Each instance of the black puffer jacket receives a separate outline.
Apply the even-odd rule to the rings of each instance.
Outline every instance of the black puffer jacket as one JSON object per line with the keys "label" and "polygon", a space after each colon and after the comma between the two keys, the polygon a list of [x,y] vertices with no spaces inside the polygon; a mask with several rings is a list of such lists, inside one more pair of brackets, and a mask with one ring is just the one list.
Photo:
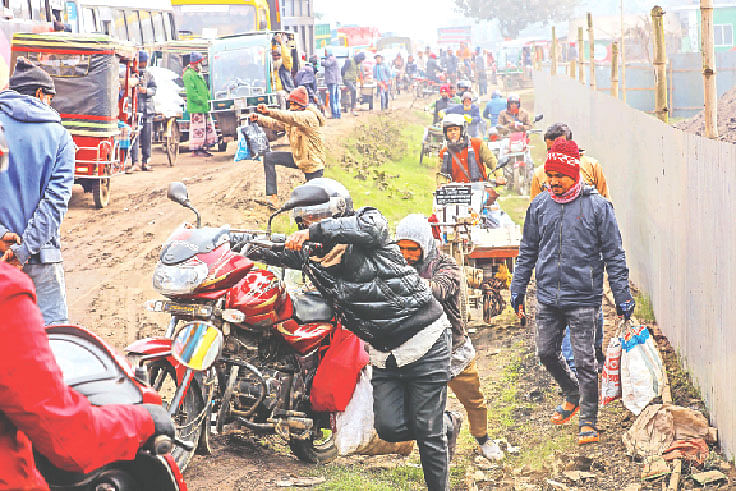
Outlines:
{"label": "black puffer jacket", "polygon": [[378,350],[389,351],[399,346],[443,315],[443,309],[414,269],[406,263],[397,246],[389,241],[387,221],[378,210],[371,208],[361,208],[353,216],[324,220],[310,227],[310,241],[322,244],[322,250],[310,253],[312,258],[322,255],[343,243],[347,246],[338,264],[326,267],[314,260],[306,261],[302,251],[271,252],[261,249],[249,250],[247,257],[274,265],[295,269],[303,268],[321,294],[331,301],[343,325]]}

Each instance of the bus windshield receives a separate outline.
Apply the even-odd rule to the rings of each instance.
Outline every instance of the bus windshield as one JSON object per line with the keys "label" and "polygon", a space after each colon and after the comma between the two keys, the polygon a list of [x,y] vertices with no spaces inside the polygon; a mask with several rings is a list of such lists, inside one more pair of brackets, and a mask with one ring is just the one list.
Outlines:
{"label": "bus windshield", "polygon": [[191,32],[195,36],[207,35],[207,37],[222,36],[252,31],[257,29],[256,22],[256,10],[253,5],[225,4],[197,5],[173,5],[178,30]]}

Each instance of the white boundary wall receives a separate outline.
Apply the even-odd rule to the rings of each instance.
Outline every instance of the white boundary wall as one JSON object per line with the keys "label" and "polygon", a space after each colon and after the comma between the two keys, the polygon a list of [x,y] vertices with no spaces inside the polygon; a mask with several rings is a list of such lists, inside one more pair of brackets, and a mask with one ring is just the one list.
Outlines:
{"label": "white boundary wall", "polygon": [[565,122],[572,128],[574,139],[587,154],[600,160],[606,174],[634,283],[651,295],[658,324],[685,361],[710,410],[712,423],[719,428],[719,441],[728,455],[736,456],[736,144],[713,141],[678,130],[603,93],[596,93],[571,78],[535,71],[535,112],[544,114],[544,123]]}

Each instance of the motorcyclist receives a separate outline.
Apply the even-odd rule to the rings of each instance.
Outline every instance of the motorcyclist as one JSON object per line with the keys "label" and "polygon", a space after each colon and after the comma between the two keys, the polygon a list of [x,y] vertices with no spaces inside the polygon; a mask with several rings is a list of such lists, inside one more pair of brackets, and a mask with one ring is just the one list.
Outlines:
{"label": "motorcyclist", "polygon": [[414,56],[410,54],[408,57],[406,68],[406,73],[409,77],[413,77],[418,75],[418,66],[416,62],[415,61]]}
{"label": "motorcyclist", "polygon": [[[0,489],[19,489],[48,490],[49,486],[36,467],[34,451],[43,456],[60,469],[71,472],[88,473],[110,462],[133,459],[140,448],[156,435],[174,436],[174,424],[163,407],[156,405],[109,405],[102,407],[93,407],[86,398],[65,384],[44,328],[44,323],[35,301],[35,290],[29,277],[8,263],[0,261],[0,337],[8,342],[0,343]],[[0,158],[0,173],[7,169],[7,159]],[[6,148],[0,126],[0,148]]]}
{"label": "motorcyclist", "polygon": [[[305,271],[316,288],[334,306],[340,322],[368,344],[373,367],[374,423],[379,437],[390,442],[417,440],[426,486],[431,490],[449,490],[447,439],[446,428],[453,427],[452,438],[457,436],[453,423],[445,417],[446,390],[450,364],[450,324],[440,304],[415,269],[406,263],[399,249],[389,238],[387,221],[377,209],[369,207],[353,210],[352,199],[344,186],[333,179],[314,179],[295,188],[287,205],[300,229],[286,239],[286,250],[279,252],[257,248],[248,250],[247,257],[274,265]],[[303,249],[306,241],[322,245],[308,252]]]}
{"label": "motorcyclist", "polygon": [[471,92],[471,83],[467,79],[463,79],[458,81],[456,85],[456,89],[455,93],[451,97],[451,102],[454,104],[463,104],[462,97],[466,92]]}
{"label": "motorcyclist", "polygon": [[497,128],[501,134],[506,134],[512,132],[523,132],[533,128],[533,123],[530,114],[521,107],[521,102],[519,94],[511,94],[507,99],[506,109],[499,114]]}
{"label": "motorcyclist", "polygon": [[438,64],[437,59],[437,55],[431,52],[428,56],[426,72],[426,77],[430,80],[436,83],[440,81],[439,77],[441,70]]}
{"label": "motorcyclist", "polygon": [[450,96],[451,84],[443,84],[440,88],[440,99],[437,100],[434,105],[433,126],[437,126],[444,116],[445,112],[450,104]]}
{"label": "motorcyclist", "polygon": [[473,103],[477,100],[472,92],[465,92],[462,96],[462,105],[458,105],[450,106],[447,110],[446,114],[459,114],[463,115],[468,123],[468,133],[471,138],[479,138],[483,136],[480,129],[481,121],[480,111],[478,105]]}
{"label": "motorcyclist", "polygon": [[487,103],[483,113],[483,118],[490,120],[491,126],[495,128],[498,123],[498,117],[503,110],[507,108],[507,102],[499,90],[493,90],[491,100]]}
{"label": "motorcyclist", "polygon": [[[467,130],[467,122],[462,114],[447,114],[442,121],[442,128],[445,139],[445,144],[439,154],[441,165],[440,174],[454,182],[482,182],[488,180],[487,168],[491,171],[495,171],[498,160],[481,138],[469,138]],[[497,184],[505,184],[505,181],[497,170]]]}

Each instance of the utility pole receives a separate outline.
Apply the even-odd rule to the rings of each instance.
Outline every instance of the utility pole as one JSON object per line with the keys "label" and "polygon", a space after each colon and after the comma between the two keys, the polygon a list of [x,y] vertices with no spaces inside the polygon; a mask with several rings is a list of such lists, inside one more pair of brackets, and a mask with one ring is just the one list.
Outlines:
{"label": "utility pole", "polygon": [[709,138],[718,138],[717,108],[716,72],[714,46],[713,11],[713,0],[700,0],[701,20],[701,47],[703,68],[704,86],[704,96],[705,136]]}
{"label": "utility pole", "polygon": [[620,1],[621,14],[620,12],[621,20],[621,34],[620,41],[621,63],[621,78],[620,85],[622,93],[623,101],[625,103],[627,98],[626,85],[626,64],[625,41],[624,7],[624,0]]}
{"label": "utility pole", "polygon": [[614,41],[611,46],[611,95],[616,98],[618,98],[619,87],[618,72],[618,44]]}
{"label": "utility pole", "polygon": [[589,40],[589,61],[590,65],[589,70],[589,84],[592,90],[596,91],[595,61],[594,63],[594,39],[593,22],[592,13],[588,12],[587,15],[587,20]]}
{"label": "utility pole", "polygon": [[584,42],[583,27],[579,27],[578,30],[578,76],[580,83],[585,83],[584,64]]}
{"label": "utility pole", "polygon": [[666,52],[664,38],[663,18],[664,12],[660,6],[656,5],[651,10],[652,23],[654,40],[654,64],[655,86],[655,115],[662,121],[668,123],[667,91]]}
{"label": "utility pole", "polygon": [[557,27],[553,26],[551,27],[552,33],[551,60],[551,71],[552,75],[557,75],[558,64],[557,55],[558,48],[557,43],[556,28]]}

